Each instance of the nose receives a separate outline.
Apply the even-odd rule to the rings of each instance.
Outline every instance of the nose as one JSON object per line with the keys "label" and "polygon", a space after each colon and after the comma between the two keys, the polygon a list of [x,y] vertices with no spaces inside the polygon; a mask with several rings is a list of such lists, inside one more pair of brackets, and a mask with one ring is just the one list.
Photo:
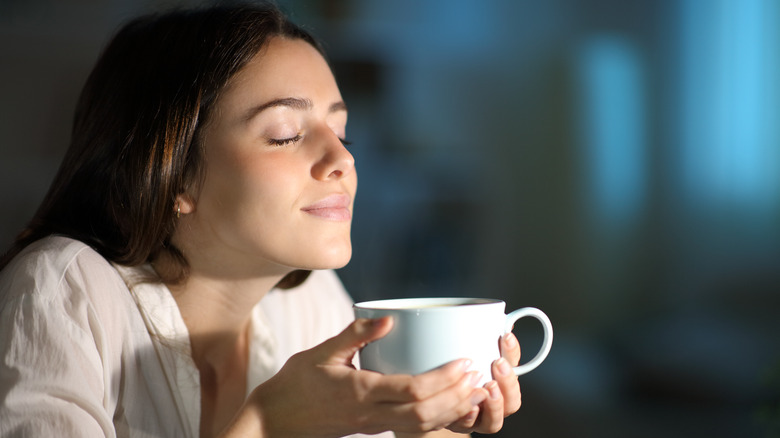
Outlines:
{"label": "nose", "polygon": [[354,172],[355,162],[354,158],[342,141],[329,128],[324,131],[321,141],[321,154],[312,167],[312,175],[316,180],[324,181],[334,179],[341,179],[349,175]]}

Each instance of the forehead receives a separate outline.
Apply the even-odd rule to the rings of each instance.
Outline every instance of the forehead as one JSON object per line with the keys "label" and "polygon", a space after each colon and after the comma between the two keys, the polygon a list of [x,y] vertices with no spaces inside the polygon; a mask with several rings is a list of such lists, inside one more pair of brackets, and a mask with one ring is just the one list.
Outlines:
{"label": "forehead", "polygon": [[321,54],[312,46],[303,40],[280,37],[272,37],[268,42],[232,79],[224,91],[223,96],[236,100],[267,98],[278,98],[290,96],[314,98],[340,98],[338,88],[329,66]]}

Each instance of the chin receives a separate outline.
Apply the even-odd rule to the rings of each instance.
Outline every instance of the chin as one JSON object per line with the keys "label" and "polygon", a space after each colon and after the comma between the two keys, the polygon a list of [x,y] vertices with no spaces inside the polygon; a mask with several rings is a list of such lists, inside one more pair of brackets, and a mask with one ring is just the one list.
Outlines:
{"label": "chin", "polygon": [[347,265],[351,259],[352,253],[351,245],[345,248],[335,248],[331,247],[328,251],[323,251],[318,254],[312,256],[295,268],[299,269],[316,270],[335,269],[339,269]]}
{"label": "chin", "polygon": [[318,269],[338,269],[342,268],[348,264],[351,259],[351,250],[346,254],[341,254],[338,256],[331,257],[326,261],[325,266]]}

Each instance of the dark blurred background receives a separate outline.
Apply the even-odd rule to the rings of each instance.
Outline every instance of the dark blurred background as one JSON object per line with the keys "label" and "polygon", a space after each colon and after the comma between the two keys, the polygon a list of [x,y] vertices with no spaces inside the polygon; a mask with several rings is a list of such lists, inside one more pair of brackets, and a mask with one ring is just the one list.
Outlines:
{"label": "dark blurred background", "polygon": [[[350,111],[348,132],[359,167],[360,185],[354,228],[354,259],[340,274],[355,299],[449,295],[494,297],[506,300],[510,309],[531,305],[545,310],[557,328],[551,355],[541,367],[522,378],[524,408],[508,420],[500,437],[780,437],[780,50],[780,2],[773,0],[474,0],[288,1],[279,4],[325,42]],[[72,113],[78,93],[102,46],[121,23],[140,13],[183,3],[142,0],[0,0],[0,245],[6,247],[38,205],[67,146]],[[529,358],[540,345],[541,330],[531,321],[518,323],[516,331]]]}

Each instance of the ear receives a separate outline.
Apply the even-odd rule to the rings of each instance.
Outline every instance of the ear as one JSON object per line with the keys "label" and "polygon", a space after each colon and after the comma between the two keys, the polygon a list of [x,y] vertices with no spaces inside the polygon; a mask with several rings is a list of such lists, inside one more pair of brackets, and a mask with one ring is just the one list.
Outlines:
{"label": "ear", "polygon": [[184,214],[189,214],[195,212],[195,203],[191,196],[185,193],[183,193],[176,196],[176,202],[174,207],[177,211],[177,213]]}

